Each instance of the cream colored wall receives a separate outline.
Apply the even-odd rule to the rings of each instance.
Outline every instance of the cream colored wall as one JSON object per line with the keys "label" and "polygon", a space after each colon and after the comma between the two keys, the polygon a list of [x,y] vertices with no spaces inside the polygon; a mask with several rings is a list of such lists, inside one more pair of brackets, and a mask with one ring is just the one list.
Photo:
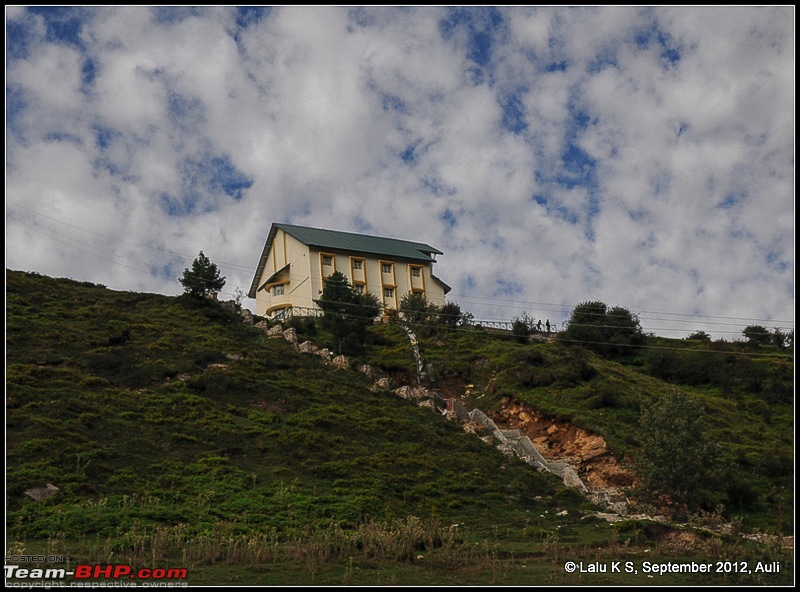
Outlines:
{"label": "cream colored wall", "polygon": [[[358,278],[354,278],[351,266],[351,256],[365,257],[365,276],[368,291],[378,297],[379,301],[384,303],[383,288],[387,285],[383,282],[390,282],[394,284],[395,294],[393,307],[398,307],[403,297],[412,290],[409,265],[420,265],[420,262],[412,262],[371,255],[353,255],[348,253],[329,251],[335,255],[336,270],[343,273],[353,285]],[[441,285],[431,277],[432,269],[432,264],[423,264],[422,273],[426,298],[431,302],[440,306],[444,304],[445,293]],[[312,264],[316,261],[315,277],[318,283],[314,285],[316,289],[321,289],[321,275],[319,265],[319,252],[316,256],[312,256]],[[381,271],[381,266],[383,262],[393,263],[394,273],[392,278],[385,278]]]}
{"label": "cream colored wall", "polygon": [[310,308],[314,307],[311,279],[310,257],[308,247],[279,228],[274,238],[262,276],[259,280],[259,286],[276,272],[291,263],[289,282],[286,286],[284,295],[273,297],[270,290],[259,290],[256,295],[256,314],[260,316],[266,316],[271,308],[285,304],[290,304],[294,306]]}
{"label": "cream colored wall", "polygon": [[[259,280],[259,286],[280,269],[291,263],[290,282],[285,287],[285,293],[281,296],[272,296],[271,290],[259,290],[256,295],[256,315],[267,316],[269,310],[286,303],[296,307],[316,308],[314,301],[319,298],[323,289],[321,259],[322,254],[328,254],[334,257],[333,271],[341,271],[352,285],[356,280],[366,280],[367,290],[378,297],[379,302],[384,303],[383,290],[386,280],[381,271],[381,262],[394,263],[393,286],[395,291],[393,301],[386,303],[392,308],[398,307],[403,297],[412,290],[412,284],[409,265],[418,265],[420,263],[369,255],[360,255],[343,251],[311,249],[279,228],[276,234],[262,276]],[[432,264],[423,264],[422,275],[427,300],[439,306],[444,304],[445,295],[442,286],[431,277]],[[364,275],[354,277],[351,261],[353,257],[365,258]]]}

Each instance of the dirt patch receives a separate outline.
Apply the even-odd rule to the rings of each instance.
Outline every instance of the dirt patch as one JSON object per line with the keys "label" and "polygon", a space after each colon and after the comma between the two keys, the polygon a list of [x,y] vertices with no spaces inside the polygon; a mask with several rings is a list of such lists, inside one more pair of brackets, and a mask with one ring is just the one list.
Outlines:
{"label": "dirt patch", "polygon": [[635,486],[635,476],[630,470],[620,464],[616,457],[611,454],[604,439],[599,435],[575,426],[567,421],[548,418],[530,406],[511,397],[503,397],[500,409],[489,415],[501,429],[519,429],[523,435],[528,436],[545,458],[549,460],[565,461],[571,464],[590,491],[611,490]]}
{"label": "dirt patch", "polygon": [[662,549],[671,552],[687,552],[693,549],[697,546],[700,537],[695,533],[687,531],[682,531],[671,529],[656,538],[656,539]]}

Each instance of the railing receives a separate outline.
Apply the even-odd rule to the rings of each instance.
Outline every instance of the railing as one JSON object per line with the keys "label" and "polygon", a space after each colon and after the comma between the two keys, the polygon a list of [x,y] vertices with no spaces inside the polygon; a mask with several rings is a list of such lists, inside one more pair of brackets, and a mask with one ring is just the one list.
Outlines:
{"label": "railing", "polygon": [[[322,309],[318,308],[295,306],[279,311],[271,320],[284,320],[294,316],[303,317],[320,317],[324,314]],[[514,321],[485,320],[473,319],[469,326],[473,328],[482,328],[491,332],[495,332],[512,333]],[[545,328],[535,330],[531,336],[550,336],[559,332],[558,326],[554,323],[551,324],[549,333]]]}

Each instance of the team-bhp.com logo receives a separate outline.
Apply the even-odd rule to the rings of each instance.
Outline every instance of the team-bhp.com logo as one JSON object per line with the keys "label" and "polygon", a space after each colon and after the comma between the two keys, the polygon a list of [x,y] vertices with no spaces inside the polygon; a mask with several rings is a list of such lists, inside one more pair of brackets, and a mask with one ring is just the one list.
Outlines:
{"label": "team-bhp.com logo", "polygon": [[62,568],[22,568],[17,565],[4,565],[6,578],[29,579],[64,579],[72,576],[75,580],[89,579],[104,579],[108,580],[131,579],[154,580],[183,580],[187,578],[187,570],[183,568],[148,568],[134,569],[130,565],[120,564],[77,564],[74,570],[68,571]]}

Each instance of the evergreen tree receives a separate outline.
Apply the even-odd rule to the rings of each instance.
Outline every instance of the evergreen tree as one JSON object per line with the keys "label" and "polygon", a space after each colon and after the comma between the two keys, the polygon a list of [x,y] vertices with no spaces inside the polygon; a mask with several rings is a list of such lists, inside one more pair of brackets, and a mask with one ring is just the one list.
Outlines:
{"label": "evergreen tree", "polygon": [[191,269],[185,269],[183,277],[179,279],[184,288],[185,293],[197,298],[206,298],[219,292],[225,286],[225,277],[220,276],[218,267],[213,263],[200,251],[199,256],[193,261]]}
{"label": "evergreen tree", "polygon": [[364,340],[366,329],[380,313],[381,309],[380,304],[376,296],[368,293],[356,293],[344,275],[340,272],[336,272],[327,278],[325,284],[321,298],[316,302],[323,312],[321,322],[322,328],[331,331],[335,339],[339,353],[355,354],[359,353]]}

